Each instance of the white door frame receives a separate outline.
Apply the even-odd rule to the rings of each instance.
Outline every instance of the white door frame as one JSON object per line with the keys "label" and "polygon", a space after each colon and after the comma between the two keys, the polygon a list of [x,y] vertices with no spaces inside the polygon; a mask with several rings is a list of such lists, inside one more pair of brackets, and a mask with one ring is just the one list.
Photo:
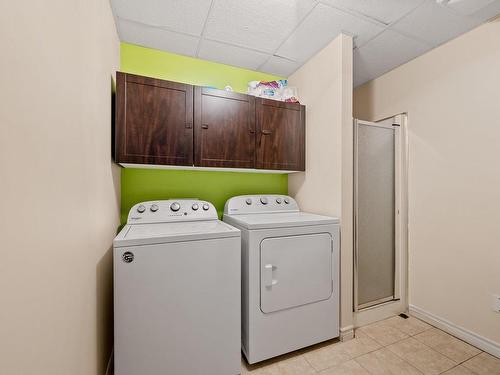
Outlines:
{"label": "white door frame", "polygon": [[[354,291],[353,305],[354,315],[354,327],[358,327],[408,311],[408,186],[407,182],[408,174],[407,114],[402,114],[375,122],[359,120],[354,120],[354,239]],[[357,128],[358,124],[394,129],[395,133],[395,222],[395,272],[394,297],[370,306],[357,306],[357,239],[356,235],[357,225],[357,153],[358,149],[357,140]]]}

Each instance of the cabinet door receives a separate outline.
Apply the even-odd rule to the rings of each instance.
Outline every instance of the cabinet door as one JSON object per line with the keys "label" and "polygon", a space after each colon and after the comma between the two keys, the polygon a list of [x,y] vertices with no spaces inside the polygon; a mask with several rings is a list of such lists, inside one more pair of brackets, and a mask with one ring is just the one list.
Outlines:
{"label": "cabinet door", "polygon": [[254,168],[255,164],[255,98],[247,95],[207,88],[195,87],[195,165],[205,167],[219,167]]}
{"label": "cabinet door", "polygon": [[193,165],[193,87],[194,86],[117,72],[117,87],[115,153],[115,160],[119,163],[160,164]]}
{"label": "cabinet door", "polygon": [[272,100],[259,98],[256,102],[257,141],[256,158],[256,168],[265,169],[293,170],[300,171],[305,170],[305,106],[295,103],[288,103]]}

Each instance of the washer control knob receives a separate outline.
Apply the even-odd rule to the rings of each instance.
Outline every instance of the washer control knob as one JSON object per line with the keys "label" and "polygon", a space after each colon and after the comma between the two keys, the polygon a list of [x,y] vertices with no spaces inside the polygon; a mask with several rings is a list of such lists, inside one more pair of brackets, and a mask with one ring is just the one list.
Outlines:
{"label": "washer control knob", "polygon": [[260,201],[263,205],[267,205],[268,203],[268,199],[266,197],[262,197],[260,200]]}
{"label": "washer control knob", "polygon": [[277,199],[276,197],[276,202],[277,204],[281,204],[282,202],[282,200],[279,196]]}
{"label": "washer control knob", "polygon": [[207,203],[204,203],[202,207],[204,211],[208,211],[210,207]]}
{"label": "washer control knob", "polygon": [[289,198],[284,198],[284,202],[285,204],[289,204],[290,202]]}
{"label": "washer control knob", "polygon": [[251,205],[252,203],[252,199],[251,198],[247,198],[245,201],[247,205]]}
{"label": "washer control knob", "polygon": [[146,209],[147,208],[143,205],[139,205],[137,208],[137,211],[140,213],[144,213]]}
{"label": "washer control knob", "polygon": [[150,209],[153,213],[154,212],[158,211],[159,208],[158,205],[154,204],[152,205],[151,205]]}
{"label": "washer control knob", "polygon": [[197,211],[199,209],[199,205],[196,203],[195,202],[192,206],[192,210]]}
{"label": "washer control knob", "polygon": [[170,205],[170,209],[175,212],[179,211],[181,207],[179,203],[178,202],[174,202]]}

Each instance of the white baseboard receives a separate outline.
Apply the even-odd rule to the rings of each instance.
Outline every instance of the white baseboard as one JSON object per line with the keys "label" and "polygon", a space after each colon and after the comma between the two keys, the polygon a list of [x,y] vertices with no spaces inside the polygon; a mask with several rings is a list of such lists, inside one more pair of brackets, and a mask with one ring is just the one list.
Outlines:
{"label": "white baseboard", "polygon": [[345,342],[343,341],[348,341],[354,338],[354,326],[350,325],[350,326],[340,328],[340,338],[339,336],[340,341]]}
{"label": "white baseboard", "polygon": [[500,344],[477,334],[440,317],[413,305],[409,305],[409,310],[410,314],[464,341],[490,354],[500,358]]}

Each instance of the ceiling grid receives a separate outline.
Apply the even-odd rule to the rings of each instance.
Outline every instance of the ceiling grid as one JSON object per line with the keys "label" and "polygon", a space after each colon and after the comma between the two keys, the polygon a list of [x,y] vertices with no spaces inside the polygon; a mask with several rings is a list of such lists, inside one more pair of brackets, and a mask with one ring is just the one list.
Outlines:
{"label": "ceiling grid", "polygon": [[122,41],[171,52],[279,75],[288,76],[342,32],[354,37],[354,87],[358,86],[462,34],[500,14],[500,0],[251,0],[111,0],[119,35]]}

